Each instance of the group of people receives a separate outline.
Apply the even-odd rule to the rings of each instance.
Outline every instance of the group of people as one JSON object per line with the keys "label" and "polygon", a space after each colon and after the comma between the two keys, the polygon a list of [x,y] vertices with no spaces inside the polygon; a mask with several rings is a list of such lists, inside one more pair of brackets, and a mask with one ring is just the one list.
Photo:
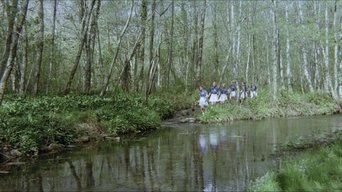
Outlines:
{"label": "group of people", "polygon": [[199,105],[202,111],[208,106],[208,101],[209,99],[209,103],[213,105],[217,103],[223,103],[227,101],[236,98],[239,102],[243,102],[247,97],[254,98],[257,96],[257,88],[255,84],[251,84],[249,87],[245,82],[241,82],[238,86],[235,82],[232,82],[228,88],[225,85],[225,83],[222,83],[219,87],[214,80],[209,91],[209,92],[201,86],[199,86]]}

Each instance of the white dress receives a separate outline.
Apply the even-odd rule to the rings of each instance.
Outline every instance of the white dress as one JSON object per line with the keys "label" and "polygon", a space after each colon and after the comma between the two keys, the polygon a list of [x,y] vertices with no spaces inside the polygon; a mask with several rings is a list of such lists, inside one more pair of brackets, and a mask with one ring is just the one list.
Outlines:
{"label": "white dress", "polygon": [[209,102],[213,104],[217,102],[218,102],[218,95],[216,94],[211,94],[209,101]]}
{"label": "white dress", "polygon": [[224,102],[228,99],[226,94],[221,94],[219,98],[219,100],[220,102]]}
{"label": "white dress", "polygon": [[208,101],[207,103],[206,97],[200,97],[199,104],[200,107],[203,108],[207,106],[208,106]]}

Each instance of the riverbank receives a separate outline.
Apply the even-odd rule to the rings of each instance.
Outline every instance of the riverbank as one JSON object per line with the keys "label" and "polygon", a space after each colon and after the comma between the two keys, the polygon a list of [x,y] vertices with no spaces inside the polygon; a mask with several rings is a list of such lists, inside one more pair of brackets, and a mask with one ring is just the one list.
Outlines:
{"label": "riverbank", "polygon": [[159,128],[162,120],[173,116],[174,112],[191,106],[191,100],[186,104],[186,100],[181,103],[175,102],[182,96],[171,97],[156,95],[150,96],[146,103],[144,96],[129,94],[117,94],[114,96],[101,97],[97,96],[46,96],[31,98],[20,98],[14,97],[6,99],[0,109],[0,164],[15,161],[23,161],[37,157],[42,154],[59,152],[81,146],[91,142],[97,141],[108,140],[119,141],[123,138],[146,133]]}
{"label": "riverbank", "polygon": [[249,98],[242,103],[239,103],[235,100],[231,100],[224,104],[218,104],[208,107],[205,112],[196,117],[197,121],[204,123],[212,123],[227,122],[235,120],[243,120],[252,119],[254,120],[274,117],[308,116],[317,115],[328,115],[338,113],[342,110],[340,104],[329,95],[322,93],[316,92],[303,94],[299,93],[289,93],[285,91],[280,92],[279,97],[273,102],[271,92],[266,89],[258,93],[258,97],[254,99]]}
{"label": "riverbank", "polygon": [[341,180],[342,170],[342,130],[340,129],[333,132],[317,136],[311,139],[307,138],[294,141],[284,146],[278,153],[282,153],[287,154],[285,160],[283,161],[280,169],[276,171],[270,171],[264,176],[259,178],[249,186],[248,191],[340,191],[342,188]]}

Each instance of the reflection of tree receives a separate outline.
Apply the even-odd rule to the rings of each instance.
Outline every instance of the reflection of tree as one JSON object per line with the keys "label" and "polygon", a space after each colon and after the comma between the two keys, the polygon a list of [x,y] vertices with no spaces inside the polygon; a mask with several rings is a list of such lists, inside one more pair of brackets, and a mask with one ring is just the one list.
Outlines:
{"label": "reflection of tree", "polygon": [[81,191],[82,187],[80,179],[76,172],[75,167],[69,159],[68,161],[67,161],[70,167],[70,172],[71,170],[72,175],[74,178],[76,182],[77,186],[77,191]]}
{"label": "reflection of tree", "polygon": [[86,185],[88,189],[91,187],[93,187],[95,183],[93,173],[93,164],[91,159],[87,158],[86,161]]}
{"label": "reflection of tree", "polygon": [[38,178],[38,183],[39,191],[41,192],[45,191],[43,189],[43,179],[41,173],[39,173]]}
{"label": "reflection of tree", "polygon": [[171,186],[171,191],[174,191],[174,182],[173,171],[174,173],[173,166],[173,144],[175,143],[171,142],[170,141],[170,137],[168,137],[167,140],[168,152],[169,156],[167,166],[167,175],[170,176]]}
{"label": "reflection of tree", "polygon": [[196,131],[194,135],[195,135],[194,139],[193,140],[193,149],[194,153],[193,158],[194,158],[195,176],[195,186],[197,187],[196,191],[203,191],[204,187],[203,169],[203,154],[198,151],[198,142],[197,144],[198,139],[200,136],[200,131]]}

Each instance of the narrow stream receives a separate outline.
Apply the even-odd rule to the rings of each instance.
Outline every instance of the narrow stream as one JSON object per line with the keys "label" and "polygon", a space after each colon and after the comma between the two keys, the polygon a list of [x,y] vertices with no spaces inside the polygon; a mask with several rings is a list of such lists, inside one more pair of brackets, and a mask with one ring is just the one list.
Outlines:
{"label": "narrow stream", "polygon": [[110,142],[103,143],[95,147],[69,152],[65,154],[40,160],[36,163],[29,165],[24,165],[17,168],[8,175],[0,175],[0,192],[17,191],[244,191],[249,182],[266,173],[268,169],[277,168],[277,162],[269,156],[282,144],[302,136],[338,129],[342,128],[342,115],[333,116],[324,116],[278,119],[270,119],[258,121],[238,121],[227,124],[204,125],[184,124],[167,124],[162,128],[146,137],[138,140],[118,143]]}

